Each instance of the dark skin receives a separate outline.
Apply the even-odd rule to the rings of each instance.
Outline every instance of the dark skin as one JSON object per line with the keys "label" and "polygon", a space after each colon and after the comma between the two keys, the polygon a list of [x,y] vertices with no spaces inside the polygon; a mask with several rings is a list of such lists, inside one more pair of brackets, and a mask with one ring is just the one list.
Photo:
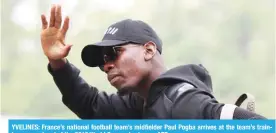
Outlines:
{"label": "dark skin", "polygon": [[154,80],[162,74],[165,70],[161,56],[156,48],[156,44],[151,41],[143,45],[132,44],[128,44],[123,46],[119,50],[119,54],[115,61],[106,62],[104,66],[104,70],[107,74],[108,79],[112,86],[113,86],[119,90],[125,90],[138,92],[142,97],[147,98],[149,88]]}
{"label": "dark skin", "polygon": [[[148,91],[153,81],[158,77],[165,71],[165,67],[161,56],[156,48],[156,44],[150,41],[143,45],[132,47],[136,44],[130,44],[124,45],[120,54],[114,61],[110,62],[106,62],[104,66],[104,70],[107,74],[108,79],[111,84],[112,85],[119,90],[128,90],[137,92],[146,99],[148,94]],[[54,71],[59,69],[63,67],[66,63],[66,58],[72,46],[65,43],[65,39],[67,31],[69,27],[69,17],[65,17],[64,20],[62,18],[60,5],[53,5],[51,9],[50,18],[47,22],[45,15],[41,15],[42,28],[41,35],[41,44],[45,55],[48,59],[51,67]]]}

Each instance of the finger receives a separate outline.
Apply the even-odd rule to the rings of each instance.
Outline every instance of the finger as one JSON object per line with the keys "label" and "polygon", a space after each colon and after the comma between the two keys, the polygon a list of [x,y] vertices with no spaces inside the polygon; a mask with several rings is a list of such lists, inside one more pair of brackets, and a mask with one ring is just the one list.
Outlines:
{"label": "finger", "polygon": [[70,21],[68,16],[65,17],[67,18],[65,18],[63,26],[61,31],[64,37],[66,36],[67,31],[69,27],[69,21]]}
{"label": "finger", "polygon": [[54,27],[55,23],[55,13],[56,7],[54,4],[51,9],[50,20],[50,25],[48,26],[53,27]]}
{"label": "finger", "polygon": [[41,15],[42,29],[46,29],[48,27],[48,23],[46,19],[45,15]]}
{"label": "finger", "polygon": [[59,4],[56,9],[55,16],[55,27],[59,29],[61,26],[62,19],[61,12],[61,7]]}

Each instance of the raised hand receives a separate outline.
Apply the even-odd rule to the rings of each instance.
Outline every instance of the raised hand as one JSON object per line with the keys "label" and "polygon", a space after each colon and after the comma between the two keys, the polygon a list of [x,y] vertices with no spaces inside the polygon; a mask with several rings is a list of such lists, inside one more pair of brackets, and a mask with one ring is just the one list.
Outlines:
{"label": "raised hand", "polygon": [[72,45],[66,45],[65,43],[65,39],[66,33],[68,29],[69,25],[69,17],[66,17],[62,27],[62,23],[61,6],[59,5],[54,5],[51,7],[50,22],[51,23],[48,23],[44,14],[42,15],[41,16],[42,25],[41,38],[41,43],[44,53],[48,58],[51,61],[49,62],[53,61],[64,60],[64,59],[68,54],[70,50]]}

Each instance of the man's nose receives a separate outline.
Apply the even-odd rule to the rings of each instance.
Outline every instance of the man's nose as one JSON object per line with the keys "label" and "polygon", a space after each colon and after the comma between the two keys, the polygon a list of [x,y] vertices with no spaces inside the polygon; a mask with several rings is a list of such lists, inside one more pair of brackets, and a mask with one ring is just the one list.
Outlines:
{"label": "man's nose", "polygon": [[104,68],[104,70],[106,73],[110,71],[110,70],[114,68],[114,63],[110,62],[106,62],[108,63],[105,63]]}

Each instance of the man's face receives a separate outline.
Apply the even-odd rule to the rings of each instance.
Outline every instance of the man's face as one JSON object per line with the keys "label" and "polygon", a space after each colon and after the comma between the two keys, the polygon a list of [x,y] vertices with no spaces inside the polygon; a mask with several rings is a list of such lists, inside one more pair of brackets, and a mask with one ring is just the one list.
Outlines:
{"label": "man's face", "polygon": [[120,90],[121,89],[132,89],[136,87],[140,83],[147,72],[147,65],[144,59],[144,49],[142,45],[128,44],[124,45],[112,47],[108,47],[103,49],[105,63],[102,69],[103,71],[107,73],[107,77],[112,86],[113,86]]}

